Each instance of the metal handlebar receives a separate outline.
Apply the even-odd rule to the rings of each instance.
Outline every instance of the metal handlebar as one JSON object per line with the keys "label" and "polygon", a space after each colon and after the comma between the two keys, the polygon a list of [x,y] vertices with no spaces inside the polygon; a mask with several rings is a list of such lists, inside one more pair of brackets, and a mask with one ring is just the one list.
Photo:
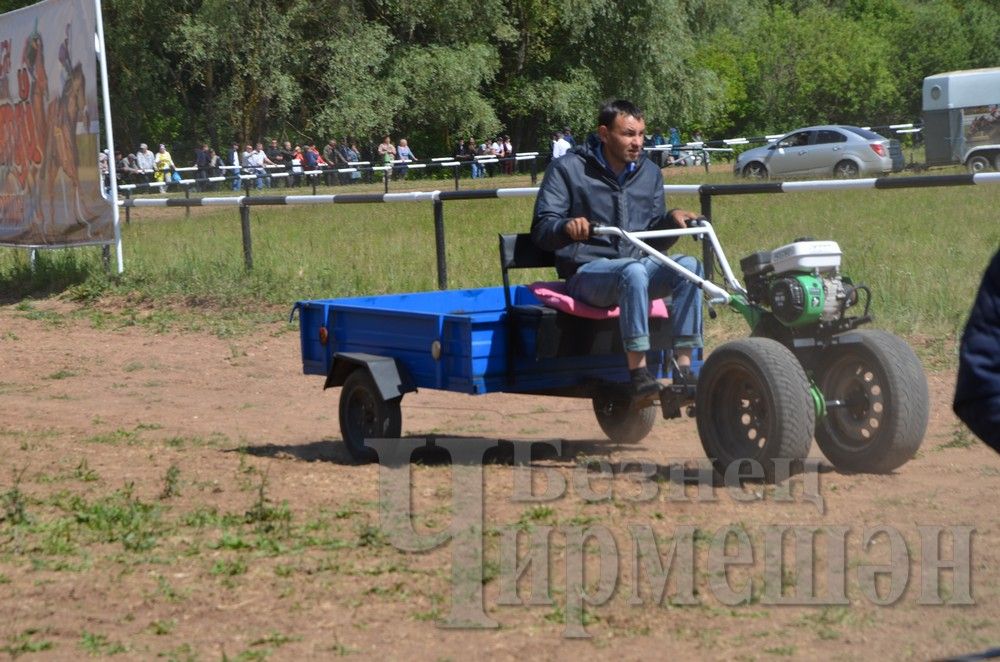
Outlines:
{"label": "metal handlebar", "polygon": [[651,246],[644,239],[650,239],[685,236],[692,236],[696,238],[707,238],[718,259],[726,284],[732,292],[747,295],[746,291],[737,279],[732,271],[710,222],[703,218],[694,219],[693,227],[678,228],[665,230],[651,230],[636,232],[629,232],[615,226],[592,224],[591,229],[592,236],[617,236],[627,241],[663,265],[671,269],[700,288],[709,295],[708,304],[728,304],[733,296],[727,290],[689,270]]}

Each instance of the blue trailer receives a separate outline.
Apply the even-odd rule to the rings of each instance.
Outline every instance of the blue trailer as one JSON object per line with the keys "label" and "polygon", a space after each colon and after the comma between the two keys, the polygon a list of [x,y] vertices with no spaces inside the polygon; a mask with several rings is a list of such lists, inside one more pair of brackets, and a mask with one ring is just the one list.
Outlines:
{"label": "blue trailer", "polygon": [[[703,448],[721,471],[736,461],[755,460],[770,477],[775,460],[800,460],[808,454],[814,434],[824,452],[837,466],[854,471],[891,471],[913,457],[922,440],[928,413],[926,378],[914,353],[902,340],[885,332],[857,330],[868,321],[869,290],[840,275],[840,251],[835,242],[798,241],[773,251],[756,253],[740,261],[747,289],[736,279],[709,222],[691,228],[628,233],[614,227],[593,231],[627,240],[698,284],[710,305],[727,304],[749,321],[753,337],[723,343],[704,362],[694,361],[695,379],[677,379],[670,354],[672,336],[669,318],[651,317],[647,368],[657,379],[676,378],[655,396],[637,401],[631,395],[617,318],[588,319],[539,300],[539,287],[510,284],[509,270],[552,266],[553,256],[534,247],[528,234],[500,236],[501,286],[483,288],[298,301],[292,311],[299,314],[303,373],[325,377],[324,388],[340,387],[339,417],[342,436],[352,456],[361,461],[376,459],[365,439],[400,437],[402,428],[401,398],[422,387],[475,395],[502,392],[590,398],[601,429],[617,443],[637,443],[649,433],[658,414],[674,419],[684,411],[696,417]],[[692,273],[652,248],[645,240],[680,235],[700,237],[722,272],[725,287]],[[862,316],[846,314],[865,296]]]}

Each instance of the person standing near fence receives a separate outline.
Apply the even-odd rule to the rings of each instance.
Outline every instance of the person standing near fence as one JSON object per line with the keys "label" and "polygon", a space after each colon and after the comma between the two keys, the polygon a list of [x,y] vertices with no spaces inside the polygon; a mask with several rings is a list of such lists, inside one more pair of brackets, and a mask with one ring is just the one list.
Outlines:
{"label": "person standing near fence", "polygon": [[170,154],[167,150],[164,144],[160,144],[158,151],[155,157],[155,176],[157,181],[164,182],[168,184],[172,181],[172,176],[175,172],[175,165]]}
{"label": "person standing near fence", "polygon": [[269,165],[275,165],[265,154],[262,143],[258,142],[255,148],[252,149],[247,158],[247,166],[256,176],[255,185],[258,190],[271,186],[268,173],[264,166]]}
{"label": "person standing near fence", "polygon": [[142,177],[144,182],[148,183],[150,174],[154,172],[155,168],[155,155],[148,148],[147,144],[141,143],[138,151],[136,155],[136,159],[138,166],[143,172]]}
{"label": "person standing near fence", "polygon": [[211,160],[210,150],[207,144],[203,144],[195,150],[195,163],[197,170],[198,187],[200,191],[204,191],[208,190],[208,178],[211,176],[210,171],[210,158]]}
{"label": "person standing near fence", "polygon": [[381,164],[385,167],[384,176],[388,177],[390,173],[390,169],[397,154],[395,146],[392,143],[389,135],[385,135],[378,147],[377,150]]}
{"label": "person standing near fence", "polygon": [[287,187],[298,187],[301,181],[302,163],[298,158],[294,149],[289,141],[285,141],[280,152],[281,160],[286,167],[288,174],[287,181]]}
{"label": "person standing near fence", "polygon": [[233,191],[239,191],[241,187],[241,179],[240,177],[243,163],[242,154],[238,143],[233,141],[228,156],[228,165],[231,166],[230,171],[232,178],[231,187]]}
{"label": "person standing near fence", "polygon": [[502,157],[504,159],[502,162],[502,169],[504,173],[510,175],[514,173],[515,167],[515,163],[514,159],[515,155],[511,141],[509,136],[505,134],[501,137]]}
{"label": "person standing near fence", "polygon": [[418,159],[409,147],[407,138],[400,138],[397,150],[397,158],[404,163],[398,166],[395,173],[396,177],[400,179],[406,179],[408,167],[406,164],[409,162]]}

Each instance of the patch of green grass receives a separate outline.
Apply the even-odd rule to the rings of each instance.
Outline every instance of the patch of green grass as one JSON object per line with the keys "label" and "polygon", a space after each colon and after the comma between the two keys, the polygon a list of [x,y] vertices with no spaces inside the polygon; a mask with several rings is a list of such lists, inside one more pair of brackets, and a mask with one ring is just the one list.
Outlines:
{"label": "patch of green grass", "polygon": [[171,634],[176,627],[177,623],[175,619],[159,619],[150,623],[150,624],[148,629],[154,634],[159,636]]}
{"label": "patch of green grass", "polygon": [[241,575],[246,573],[249,568],[245,559],[238,557],[230,559],[221,559],[214,562],[211,567],[210,573],[217,576],[230,577]]}
{"label": "patch of green grass", "polygon": [[74,470],[73,477],[84,482],[95,482],[100,480],[99,474],[94,470],[90,468],[87,459],[83,457]]}
{"label": "patch of green grass", "polygon": [[117,428],[116,430],[87,437],[84,441],[88,443],[115,445],[124,444],[129,445],[133,445],[139,442],[139,433],[135,430],[128,430],[121,428]]}
{"label": "patch of green grass", "polygon": [[302,637],[285,635],[278,632],[273,632],[265,636],[257,639],[250,643],[251,646],[262,646],[279,647],[295,641],[301,640]]}
{"label": "patch of green grass", "polygon": [[969,448],[977,445],[977,440],[968,429],[963,425],[959,424],[953,430],[951,440],[937,447],[937,450],[941,450],[957,448],[962,449]]}
{"label": "patch of green grass", "polygon": [[0,494],[0,522],[4,522],[10,525],[20,525],[29,523],[31,519],[27,510],[27,498],[20,488],[22,478],[27,469],[27,465],[19,471],[13,470],[13,485],[6,491]]}
{"label": "patch of green grass", "polygon": [[43,379],[52,380],[60,380],[65,379],[76,376],[78,373],[74,371],[66,369],[62,369],[43,377]]}
{"label": "patch of green grass", "polygon": [[162,501],[180,495],[179,485],[180,467],[175,463],[171,463],[164,476],[164,484],[159,496]]}
{"label": "patch of green grass", "polygon": [[120,542],[127,551],[147,551],[156,546],[161,527],[160,509],[152,504],[145,503],[133,495],[133,485],[129,482],[125,487],[109,496],[89,502],[79,495],[71,495],[66,506],[74,516],[80,528],[90,533],[95,539],[105,542]]}
{"label": "patch of green grass", "polygon": [[5,652],[9,654],[12,660],[26,654],[43,652],[54,649],[54,644],[49,640],[37,638],[41,630],[29,628],[18,634],[9,636],[6,645],[0,648],[0,652]]}
{"label": "patch of green grass", "polygon": [[80,647],[91,656],[111,656],[128,651],[126,647],[123,643],[115,641],[111,641],[106,635],[97,633],[92,633],[85,630],[81,633]]}

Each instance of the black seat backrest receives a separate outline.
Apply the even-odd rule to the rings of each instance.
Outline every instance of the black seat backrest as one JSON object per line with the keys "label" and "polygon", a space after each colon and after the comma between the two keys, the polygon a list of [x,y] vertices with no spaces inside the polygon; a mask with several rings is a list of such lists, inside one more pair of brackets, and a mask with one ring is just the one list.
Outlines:
{"label": "black seat backrest", "polygon": [[510,285],[508,271],[513,269],[555,267],[555,256],[553,252],[543,250],[537,247],[528,233],[499,235],[500,261],[506,306],[509,310],[512,305],[510,294]]}

